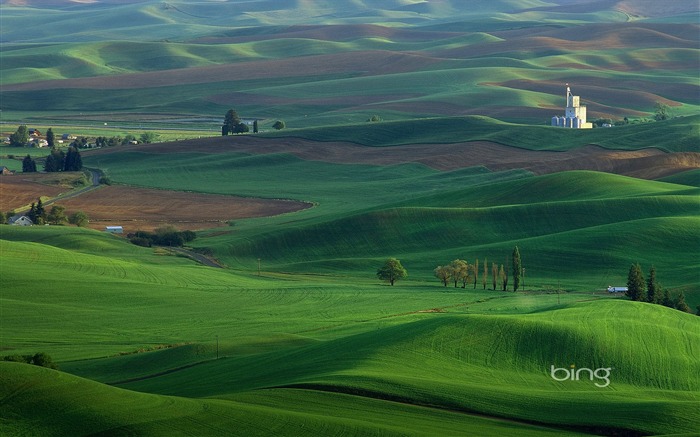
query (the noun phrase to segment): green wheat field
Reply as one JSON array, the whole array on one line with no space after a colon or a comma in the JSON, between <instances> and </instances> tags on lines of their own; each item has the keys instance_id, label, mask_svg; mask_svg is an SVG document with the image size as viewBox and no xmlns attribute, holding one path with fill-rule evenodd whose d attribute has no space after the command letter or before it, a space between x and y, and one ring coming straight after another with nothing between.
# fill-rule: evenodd
<instances>
[{"instance_id":1,"label":"green wheat field","mask_svg":"<svg viewBox=\"0 0 700 437\"><path fill-rule=\"evenodd\" d=\"M694 0L665 4L553 0L427 1L410 0L352 1L130 1L0 1L0 129L9 136L19 124L94 137L157 132L160 142L81 151L84 167L100 170L116 187L308 202L310 208L274 216L226 220L223 226L200 230L188 249L210 254L223 268L208 267L166 248L139 247L123 237L76 226L0 226L0 357L49 353L58 369L0 360L0 436L691 436L700 430L700 215L700 129L698 7ZM629 266L638 262L646 275L653 265L660 283L673 297L682 292L691 312L631 300L606 288L626 285ZM565 82L587 102L589 117L618 121L616 127L576 130L549 127L550 118L563 112ZM492 266L509 265L516 245L527 273L517 292L492 289ZM479 264L479 277L464 288L441 284L433 270L456 259ZM29 154L40 161L49 151L2 145L0 163L18 173L0 176L0 196L10 196L9 178L22 178L20 158ZM260 122L261 133L220 137L221 122L228 108ZM399 258L409 275L392 286L376 278L377 269L390 257ZM668 106L670 119L654 121L656 103ZM553 368L561 375L582 368L581 377L553 378ZM287 129L272 129L276 120L285 120Z\"/></svg>"}]
</instances>

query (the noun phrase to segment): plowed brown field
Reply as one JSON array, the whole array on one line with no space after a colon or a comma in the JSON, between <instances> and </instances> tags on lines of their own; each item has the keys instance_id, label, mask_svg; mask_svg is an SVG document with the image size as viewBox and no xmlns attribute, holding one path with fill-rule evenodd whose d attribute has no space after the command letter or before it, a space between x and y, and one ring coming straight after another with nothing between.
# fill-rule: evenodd
<instances>
[{"instance_id":1,"label":"plowed brown field","mask_svg":"<svg viewBox=\"0 0 700 437\"><path fill-rule=\"evenodd\" d=\"M231 220L278 215L308 208L312 204L293 201L245 198L232 196L170 191L119 186L106 186L77 197L55 202L66 208L67 212L82 211L86 212L90 218L90 228L102 229L106 226L121 225L126 233L141 230L150 230L167 225L172 225L181 230L196 230L224 226Z\"/></svg>"}]
</instances>

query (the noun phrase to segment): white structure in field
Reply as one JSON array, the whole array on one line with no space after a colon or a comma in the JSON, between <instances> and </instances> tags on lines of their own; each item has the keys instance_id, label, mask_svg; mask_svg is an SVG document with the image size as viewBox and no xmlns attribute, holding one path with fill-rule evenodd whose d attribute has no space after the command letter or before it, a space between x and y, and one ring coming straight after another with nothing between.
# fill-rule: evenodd
<instances>
[{"instance_id":1,"label":"white structure in field","mask_svg":"<svg viewBox=\"0 0 700 437\"><path fill-rule=\"evenodd\" d=\"M564 116L556 116L552 117L551 126L582 129L592 128L592 123L587 123L587 111L586 106L580 104L580 97L573 95L570 88L567 83L566 94L566 108Z\"/></svg>"}]
</instances>

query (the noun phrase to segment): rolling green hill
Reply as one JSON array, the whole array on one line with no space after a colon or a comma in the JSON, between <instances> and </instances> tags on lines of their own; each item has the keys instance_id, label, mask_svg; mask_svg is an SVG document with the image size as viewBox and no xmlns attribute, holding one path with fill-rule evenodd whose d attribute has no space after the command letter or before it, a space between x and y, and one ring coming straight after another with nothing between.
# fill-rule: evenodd
<instances>
[{"instance_id":1,"label":"rolling green hill","mask_svg":"<svg viewBox=\"0 0 700 437\"><path fill-rule=\"evenodd\" d=\"M640 119L652 115L657 101L671 106L673 116L698 114L695 58L698 51L696 23L687 23L686 14L697 13L697 3L684 0L674 2L673 10L597 1L583 9L538 1L519 2L507 1L482 1L467 8L451 0L437 4L390 1L377 3L279 2L147 2L75 4L71 2L3 7L3 61L0 68L5 120L53 120L66 117L79 120L109 114L112 122L148 112L219 117L233 106L245 117L264 120L266 129L280 118L290 127L309 127L363 122L373 115L389 120L468 115L485 115L507 121L541 125L563 112L563 85L569 82L587 105L589 118ZM31 20L53 24L27 32L25 23ZM312 17L304 10L312 4ZM676 23L668 15L681 17Z\"/></svg>"},{"instance_id":2,"label":"rolling green hill","mask_svg":"<svg viewBox=\"0 0 700 437\"><path fill-rule=\"evenodd\" d=\"M676 297L682 291L692 311L700 304L700 217L697 1L652 2L547 0L491 0L459 1L377 0L138 1L0 0L0 98L4 132L20 124L55 127L88 136L188 127L185 141L84 151L83 164L101 170L116 185L201 193L307 201L314 206L295 213L229 222L228 226L199 232L191 245L214 255L225 268L209 268L164 247L144 248L114 235L68 226L0 227L0 436L93 435L397 436L690 435L700 429L700 317L670 308L636 301L605 291L608 285L625 286L630 265L639 262L646 276L653 265L659 282ZM562 115L567 82L587 106L589 121L598 117L630 122L610 129L574 130L548 127L552 115ZM480 263L479 279L463 288L441 285L432 270L457 258ZM491 267L511 267L509 256L517 244L523 259L523 279L519 291L491 291ZM261 124L258 135L219 137L219 121L230 107ZM409 276L389 287L374 274L387 257L400 258ZM1 360L3 356L31 355L47 352L59 366L59 371ZM667 104L671 119L651 123L656 103ZM274 131L274 121L286 120L287 130Z\"/></svg>"},{"instance_id":3,"label":"rolling green hill","mask_svg":"<svg viewBox=\"0 0 700 437\"><path fill-rule=\"evenodd\" d=\"M444 289L438 285L415 280L396 287L377 286L372 280L266 274L262 276L193 266L189 260L163 257L97 232L66 228L3 230L0 250L3 255L2 334L5 351L25 354L40 348L58 358L62 369L121 387L117 388L50 370L2 362L2 433L91 435L100 432L127 432L154 435L197 429L215 435L225 427L305 435L321 427L352 435L382 432L427 435L439 428L451 434L515 432L519 435L565 432L575 434L628 432L651 433L691 432L700 422L697 411L697 317L658 306L581 293L547 294ZM573 363L579 368L610 368L609 389L600 373L592 380L556 381L551 378L551 366L566 368ZM96 245L108 249L100 255L81 252ZM121 355L138 347L152 352ZM374 412L357 418L357 410ZM51 287L42 289L50 274Z\"/></svg>"}]
</instances>

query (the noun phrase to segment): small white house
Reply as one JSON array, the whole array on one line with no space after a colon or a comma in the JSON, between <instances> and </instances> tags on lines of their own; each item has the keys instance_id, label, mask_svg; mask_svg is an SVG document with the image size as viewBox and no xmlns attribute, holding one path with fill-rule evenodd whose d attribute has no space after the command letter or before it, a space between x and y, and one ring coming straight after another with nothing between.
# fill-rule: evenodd
<instances>
[{"instance_id":1,"label":"small white house","mask_svg":"<svg viewBox=\"0 0 700 437\"><path fill-rule=\"evenodd\" d=\"M105 228L105 232L115 234L123 234L123 227L121 226L106 226Z\"/></svg>"},{"instance_id":2,"label":"small white house","mask_svg":"<svg viewBox=\"0 0 700 437\"><path fill-rule=\"evenodd\" d=\"M618 293L620 292L625 293L628 291L628 287L619 287L609 286L606 290L610 293Z\"/></svg>"},{"instance_id":3,"label":"small white house","mask_svg":"<svg viewBox=\"0 0 700 437\"><path fill-rule=\"evenodd\" d=\"M15 220L11 223L12 225L23 226L31 226L33 225L33 221L29 218L26 216L21 216Z\"/></svg>"}]
</instances>

